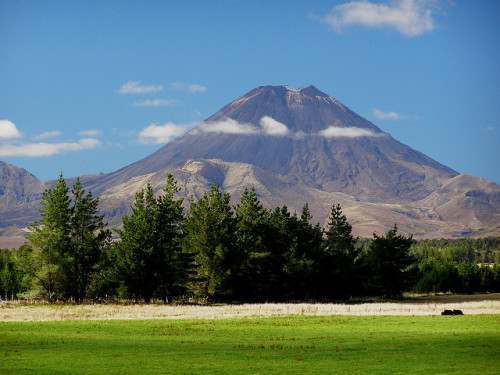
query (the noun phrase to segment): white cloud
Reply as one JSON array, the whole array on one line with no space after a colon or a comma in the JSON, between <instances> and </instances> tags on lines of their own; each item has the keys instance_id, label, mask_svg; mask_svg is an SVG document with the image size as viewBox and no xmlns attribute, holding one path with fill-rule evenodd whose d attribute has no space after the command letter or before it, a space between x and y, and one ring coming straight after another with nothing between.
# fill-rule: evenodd
<instances>
[{"instance_id":1,"label":"white cloud","mask_svg":"<svg viewBox=\"0 0 500 375\"><path fill-rule=\"evenodd\" d=\"M0 140L3 139L13 139L22 137L22 133L18 130L15 124L8 120L0 120Z\"/></svg>"},{"instance_id":2,"label":"white cloud","mask_svg":"<svg viewBox=\"0 0 500 375\"><path fill-rule=\"evenodd\" d=\"M167 123L160 125L152 124L140 131L139 136L139 142L145 144L156 144L167 143L176 137L181 135L188 129L190 125L178 125L171 123Z\"/></svg>"},{"instance_id":3,"label":"white cloud","mask_svg":"<svg viewBox=\"0 0 500 375\"><path fill-rule=\"evenodd\" d=\"M102 131L94 129L89 129L91 130L87 130L79 132L78 135L81 136L93 137L102 135Z\"/></svg>"},{"instance_id":4,"label":"white cloud","mask_svg":"<svg viewBox=\"0 0 500 375\"><path fill-rule=\"evenodd\" d=\"M307 135L308 137L308 134L302 131L299 131L295 133L294 136L297 139L304 139Z\"/></svg>"},{"instance_id":5,"label":"white cloud","mask_svg":"<svg viewBox=\"0 0 500 375\"><path fill-rule=\"evenodd\" d=\"M493 131L497 129L494 127L486 127L486 129L484 130L489 131Z\"/></svg>"},{"instance_id":6,"label":"white cloud","mask_svg":"<svg viewBox=\"0 0 500 375\"><path fill-rule=\"evenodd\" d=\"M344 27L354 25L362 25L371 28L383 28L385 27L395 29L402 34L411 37L417 36L435 29L435 24L432 14L431 6L433 2L432 0L393 0L385 4L377 4L364 0L360 1L353 1L343 4L335 6L326 16L318 18L323 22L328 24L335 32L341 32Z\"/></svg>"},{"instance_id":7,"label":"white cloud","mask_svg":"<svg viewBox=\"0 0 500 375\"><path fill-rule=\"evenodd\" d=\"M123 94L141 94L157 92L163 91L164 89L162 85L141 85L141 81L129 81L123 85L118 91L118 93Z\"/></svg>"},{"instance_id":8,"label":"white cloud","mask_svg":"<svg viewBox=\"0 0 500 375\"><path fill-rule=\"evenodd\" d=\"M48 156L52 155L95 148L101 145L101 141L91 138L82 138L78 142L56 143L47 143L43 142L37 143L30 143L19 145L0 145L0 157L33 157Z\"/></svg>"},{"instance_id":9,"label":"white cloud","mask_svg":"<svg viewBox=\"0 0 500 375\"><path fill-rule=\"evenodd\" d=\"M260 125L261 125L265 133L265 134L272 135L286 135L290 133L290 132L287 126L279 122L268 116L263 116L260 121Z\"/></svg>"},{"instance_id":10,"label":"white cloud","mask_svg":"<svg viewBox=\"0 0 500 375\"><path fill-rule=\"evenodd\" d=\"M373 110L373 114L377 119L384 120L388 120L386 119L393 120L400 120L404 118L405 117L395 112L383 112L376 108L374 108Z\"/></svg>"},{"instance_id":11,"label":"white cloud","mask_svg":"<svg viewBox=\"0 0 500 375\"><path fill-rule=\"evenodd\" d=\"M207 90L208 89L204 86L197 84L189 84L181 82L177 82L175 83L171 83L170 86L174 89L187 92L190 93L203 92Z\"/></svg>"},{"instance_id":12,"label":"white cloud","mask_svg":"<svg viewBox=\"0 0 500 375\"><path fill-rule=\"evenodd\" d=\"M371 130L354 127L337 127L331 126L326 129L319 132L318 134L327 138L342 137L354 138L359 137L375 137L380 136L384 133L376 133Z\"/></svg>"},{"instance_id":13,"label":"white cloud","mask_svg":"<svg viewBox=\"0 0 500 375\"><path fill-rule=\"evenodd\" d=\"M172 107L181 104L181 102L177 100L173 99L156 99L152 100L148 99L146 100L134 102L134 106L139 107L151 106L152 107Z\"/></svg>"},{"instance_id":14,"label":"white cloud","mask_svg":"<svg viewBox=\"0 0 500 375\"><path fill-rule=\"evenodd\" d=\"M59 136L63 134L61 131L46 131L48 132L44 132L34 137L34 139L39 140L50 138L53 138Z\"/></svg>"},{"instance_id":15,"label":"white cloud","mask_svg":"<svg viewBox=\"0 0 500 375\"><path fill-rule=\"evenodd\" d=\"M230 118L220 121L203 123L199 126L199 130L203 132L223 133L230 134L242 134L247 135L260 133L260 130L254 126L249 124L242 124L237 121Z\"/></svg>"}]
</instances>

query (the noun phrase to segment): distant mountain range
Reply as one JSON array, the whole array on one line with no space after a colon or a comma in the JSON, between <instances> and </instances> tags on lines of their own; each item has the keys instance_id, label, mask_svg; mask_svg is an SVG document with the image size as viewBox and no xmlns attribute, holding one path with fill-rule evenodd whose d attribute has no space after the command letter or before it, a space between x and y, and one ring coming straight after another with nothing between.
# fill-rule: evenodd
<instances>
[{"instance_id":1,"label":"distant mountain range","mask_svg":"<svg viewBox=\"0 0 500 375\"><path fill-rule=\"evenodd\" d=\"M307 202L314 216L313 220L325 224L332 204L340 202L357 235L370 236L373 231L384 232L396 222L402 231L419 238L500 235L500 185L474 176L462 175L396 140L373 124L313 86L297 89L286 86L264 86L255 89L230 103L194 128L147 157L112 173L81 177L85 187L101 197L100 208L112 226L120 225L122 216L128 213L136 191L150 181L155 189L163 188L168 173L172 173L178 181L187 204L192 195L196 200L215 181L237 201L245 188L254 186L264 205L270 208L286 204L290 210L300 211L303 204ZM51 182L41 182L25 171L0 162L0 229L3 241L23 233L18 230L38 218L38 205L43 191Z\"/></svg>"}]
</instances>

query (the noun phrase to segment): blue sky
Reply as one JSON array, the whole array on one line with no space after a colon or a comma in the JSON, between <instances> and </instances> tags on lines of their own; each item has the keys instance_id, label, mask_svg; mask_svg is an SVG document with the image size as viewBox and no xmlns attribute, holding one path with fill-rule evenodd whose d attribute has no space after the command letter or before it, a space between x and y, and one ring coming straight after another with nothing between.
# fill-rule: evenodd
<instances>
[{"instance_id":1,"label":"blue sky","mask_svg":"<svg viewBox=\"0 0 500 375\"><path fill-rule=\"evenodd\" d=\"M397 139L457 171L500 182L500 2L486 0L464 1L435 0L333 1L71 1L0 1L0 160L22 167L41 179L55 179L62 170L65 177L113 171L148 155L241 95L260 85L315 86L374 123Z\"/></svg>"}]
</instances>

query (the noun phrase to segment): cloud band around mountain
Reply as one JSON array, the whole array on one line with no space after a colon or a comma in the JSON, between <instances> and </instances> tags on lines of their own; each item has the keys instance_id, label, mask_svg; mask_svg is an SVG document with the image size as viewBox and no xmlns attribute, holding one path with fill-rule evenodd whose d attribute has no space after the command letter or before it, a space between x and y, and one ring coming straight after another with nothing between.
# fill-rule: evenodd
<instances>
[{"instance_id":1,"label":"cloud band around mountain","mask_svg":"<svg viewBox=\"0 0 500 375\"><path fill-rule=\"evenodd\" d=\"M277 121L271 117L267 116L265 116L261 118L260 123L263 129L265 134L272 135L286 135L290 133L290 131L286 125L281 123Z\"/></svg>"},{"instance_id":2,"label":"cloud band around mountain","mask_svg":"<svg viewBox=\"0 0 500 375\"><path fill-rule=\"evenodd\" d=\"M366 129L355 127L339 127L331 126L326 129L319 132L318 135L328 138L333 138L344 137L348 138L367 137L378 137L383 135L385 133L376 133L370 129Z\"/></svg>"},{"instance_id":3,"label":"cloud band around mountain","mask_svg":"<svg viewBox=\"0 0 500 375\"><path fill-rule=\"evenodd\" d=\"M309 136L320 136L328 138L343 137L351 138L360 137L379 137L386 133L378 133L371 130L354 127L338 127L332 126L317 133L292 132L286 125L276 120L269 116L263 116L259 122L259 126L248 123L242 123L230 118L218 121L206 122L202 122L189 133L191 135L198 135L202 133L210 133L240 135L259 135L278 136L282 137L287 136L291 136L297 139L303 139ZM140 131L138 142L144 144L160 144L167 143L184 134L188 129L192 128L195 124L175 124L170 122L162 125L152 124Z\"/></svg>"},{"instance_id":4,"label":"cloud band around mountain","mask_svg":"<svg viewBox=\"0 0 500 375\"><path fill-rule=\"evenodd\" d=\"M166 123L162 125L152 124L142 130L139 134L139 143L146 144L158 144L167 143L171 141L172 139L181 135L189 128L189 125L178 125L171 123Z\"/></svg>"},{"instance_id":5,"label":"cloud band around mountain","mask_svg":"<svg viewBox=\"0 0 500 375\"><path fill-rule=\"evenodd\" d=\"M207 122L202 123L197 129L202 132L214 133L233 134L241 134L245 135L258 134L260 133L260 129L254 125L242 123L230 118L221 121Z\"/></svg>"}]
</instances>

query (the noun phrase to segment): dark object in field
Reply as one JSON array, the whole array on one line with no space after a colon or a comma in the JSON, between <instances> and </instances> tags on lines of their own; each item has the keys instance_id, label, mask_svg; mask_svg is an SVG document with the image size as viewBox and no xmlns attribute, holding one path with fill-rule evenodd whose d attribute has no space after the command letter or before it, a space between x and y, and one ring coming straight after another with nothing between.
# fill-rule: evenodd
<instances>
[{"instance_id":1,"label":"dark object in field","mask_svg":"<svg viewBox=\"0 0 500 375\"><path fill-rule=\"evenodd\" d=\"M462 311L460 310L445 310L440 314L443 315L464 315Z\"/></svg>"}]
</instances>

